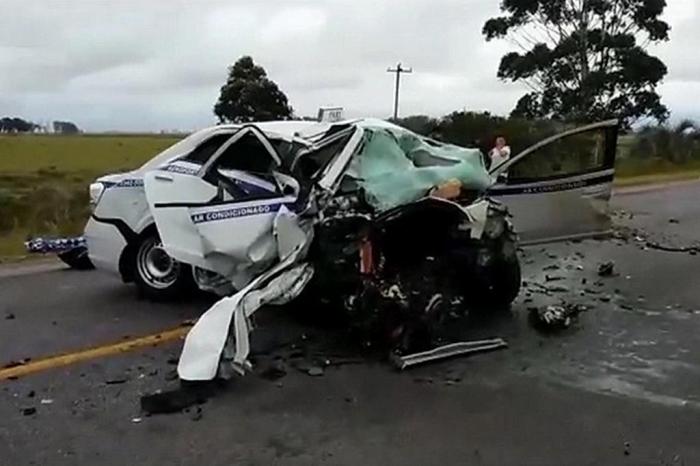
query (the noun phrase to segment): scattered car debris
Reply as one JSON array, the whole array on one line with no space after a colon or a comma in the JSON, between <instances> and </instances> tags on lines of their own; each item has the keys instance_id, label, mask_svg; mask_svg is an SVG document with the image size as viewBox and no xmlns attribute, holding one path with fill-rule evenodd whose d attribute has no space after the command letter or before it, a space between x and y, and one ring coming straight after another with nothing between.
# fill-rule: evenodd
<instances>
[{"instance_id":1,"label":"scattered car debris","mask_svg":"<svg viewBox=\"0 0 700 466\"><path fill-rule=\"evenodd\" d=\"M31 358L26 358L16 361L17 360L12 360L2 366L3 369L7 369L21 366L25 365L31 361Z\"/></svg>"},{"instance_id":2,"label":"scattered car debris","mask_svg":"<svg viewBox=\"0 0 700 466\"><path fill-rule=\"evenodd\" d=\"M570 288L564 285L553 285L555 286L551 286L547 287L547 290L551 292L561 293L565 293L570 291Z\"/></svg>"},{"instance_id":3,"label":"scattered car debris","mask_svg":"<svg viewBox=\"0 0 700 466\"><path fill-rule=\"evenodd\" d=\"M602 277L609 277L614 275L615 273L614 269L615 265L616 264L612 261L607 261L607 262L600 264L598 268L598 275Z\"/></svg>"},{"instance_id":4,"label":"scattered car debris","mask_svg":"<svg viewBox=\"0 0 700 466\"><path fill-rule=\"evenodd\" d=\"M667 252L674 252L689 253L693 255L700 253L700 246L674 246L666 245L651 241L647 241L646 246L650 248Z\"/></svg>"},{"instance_id":5,"label":"scattered car debris","mask_svg":"<svg viewBox=\"0 0 700 466\"><path fill-rule=\"evenodd\" d=\"M545 281L549 282L554 281L558 281L563 280L566 278L562 276L545 275Z\"/></svg>"},{"instance_id":6,"label":"scattered car debris","mask_svg":"<svg viewBox=\"0 0 700 466\"><path fill-rule=\"evenodd\" d=\"M275 381L281 379L287 375L287 371L283 363L279 361L277 361L270 365L260 372L260 376L266 380Z\"/></svg>"},{"instance_id":7,"label":"scattered car debris","mask_svg":"<svg viewBox=\"0 0 700 466\"><path fill-rule=\"evenodd\" d=\"M588 307L581 304L565 304L561 305L551 305L544 307L534 307L530 308L530 313L531 319L535 327L542 330L559 330L568 328L576 317L581 313L587 311Z\"/></svg>"},{"instance_id":8,"label":"scattered car debris","mask_svg":"<svg viewBox=\"0 0 700 466\"><path fill-rule=\"evenodd\" d=\"M203 416L203 411L201 407L202 406L197 405L183 409L183 413L188 415L189 419L194 422L197 422L201 420Z\"/></svg>"},{"instance_id":9,"label":"scattered car debris","mask_svg":"<svg viewBox=\"0 0 700 466\"><path fill-rule=\"evenodd\" d=\"M126 383L129 379L126 377L118 376L120 377L115 377L107 379L103 382L107 385L115 385L122 384Z\"/></svg>"},{"instance_id":10,"label":"scattered car debris","mask_svg":"<svg viewBox=\"0 0 700 466\"><path fill-rule=\"evenodd\" d=\"M506 341L500 338L494 338L492 339L453 343L438 347L422 352L400 356L392 353L391 360L397 369L403 370L413 366L430 362L449 358L457 356L495 350L505 348L508 346Z\"/></svg>"}]
</instances>

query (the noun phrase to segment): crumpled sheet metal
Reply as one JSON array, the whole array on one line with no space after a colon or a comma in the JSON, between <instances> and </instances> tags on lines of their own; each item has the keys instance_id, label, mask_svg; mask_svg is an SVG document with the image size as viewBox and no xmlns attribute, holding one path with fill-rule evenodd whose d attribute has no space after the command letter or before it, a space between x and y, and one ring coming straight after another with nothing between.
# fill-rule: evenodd
<instances>
[{"instance_id":1,"label":"crumpled sheet metal","mask_svg":"<svg viewBox=\"0 0 700 466\"><path fill-rule=\"evenodd\" d=\"M470 235L472 239L479 239L482 237L488 218L488 211L490 204L487 200L482 200L463 208L471 222L471 226Z\"/></svg>"},{"instance_id":2,"label":"crumpled sheet metal","mask_svg":"<svg viewBox=\"0 0 700 466\"><path fill-rule=\"evenodd\" d=\"M392 362L398 370L403 370L413 366L441 360L457 356L489 351L508 347L507 342L500 338L493 338L484 340L460 342L445 345L422 352L418 353L400 356L396 355L392 355Z\"/></svg>"},{"instance_id":3,"label":"crumpled sheet metal","mask_svg":"<svg viewBox=\"0 0 700 466\"><path fill-rule=\"evenodd\" d=\"M477 149L468 149L448 144L428 143L425 139L399 127L385 125L380 127L366 127L365 132L366 143L360 154L356 157L351 170L364 190L366 199L375 209L382 211L412 202L423 197L431 190L452 181L459 181L465 189L483 192L494 182L483 163L481 152Z\"/></svg>"},{"instance_id":4,"label":"crumpled sheet metal","mask_svg":"<svg viewBox=\"0 0 700 466\"><path fill-rule=\"evenodd\" d=\"M251 367L247 358L250 350L249 335L251 330L250 317L261 307L267 304L283 304L295 298L303 289L313 276L313 268L310 264L303 262L313 237L313 230L304 230L299 224L299 216L283 208L276 217L273 230L270 234L276 238L277 252L281 260L234 295L220 300L204 313L187 335L178 366L178 375L182 380L193 381L213 380L219 372L220 367L229 367L235 372L242 374Z\"/></svg>"}]
</instances>

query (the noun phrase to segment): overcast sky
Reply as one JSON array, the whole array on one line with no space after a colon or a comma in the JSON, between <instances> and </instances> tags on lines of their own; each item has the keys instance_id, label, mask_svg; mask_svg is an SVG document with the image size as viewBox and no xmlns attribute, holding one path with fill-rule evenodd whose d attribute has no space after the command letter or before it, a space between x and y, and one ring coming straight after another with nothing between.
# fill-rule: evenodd
<instances>
[{"instance_id":1,"label":"overcast sky","mask_svg":"<svg viewBox=\"0 0 700 466\"><path fill-rule=\"evenodd\" d=\"M211 1L197 0L0 0L0 116L17 115L39 122L58 119L72 120L87 131L193 129L214 124L212 108L229 66L241 55L250 54L284 90L298 115L314 115L320 105L343 105L348 116L390 116L393 102L393 77L385 69L399 61L415 69L402 80L401 115L423 113L438 116L457 109L484 110L506 115L524 90L520 85L500 82L495 76L501 55L513 47L503 41L485 42L480 31L485 20L498 13L499 0L299 0ZM660 91L674 118L693 117L700 119L700 60L696 59L700 44L700 0L668 0L666 19L672 26L671 41L653 48L670 70Z\"/></svg>"}]
</instances>

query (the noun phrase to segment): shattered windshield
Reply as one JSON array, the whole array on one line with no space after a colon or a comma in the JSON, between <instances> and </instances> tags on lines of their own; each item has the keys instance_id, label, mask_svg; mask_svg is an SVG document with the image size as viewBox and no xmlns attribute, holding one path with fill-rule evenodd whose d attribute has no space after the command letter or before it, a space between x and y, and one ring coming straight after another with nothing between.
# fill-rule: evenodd
<instances>
[{"instance_id":1,"label":"shattered windshield","mask_svg":"<svg viewBox=\"0 0 700 466\"><path fill-rule=\"evenodd\" d=\"M402 128L383 126L383 127L365 127L364 142L353 165L354 173L365 192L367 201L377 209L384 210L414 201L426 195L431 189L451 181L457 182L465 189L482 191L488 188L492 182L478 149L468 149L457 146L430 141Z\"/></svg>"}]
</instances>

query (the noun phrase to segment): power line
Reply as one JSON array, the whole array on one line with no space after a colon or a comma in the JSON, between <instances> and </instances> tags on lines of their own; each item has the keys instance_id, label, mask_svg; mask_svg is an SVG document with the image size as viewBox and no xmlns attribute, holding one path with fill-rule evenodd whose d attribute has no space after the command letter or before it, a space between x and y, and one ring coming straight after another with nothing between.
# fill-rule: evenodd
<instances>
[{"instance_id":1,"label":"power line","mask_svg":"<svg viewBox=\"0 0 700 466\"><path fill-rule=\"evenodd\" d=\"M399 62L395 68L388 68L387 72L395 73L395 87L394 108L393 117L395 121L398 117L399 90L400 84L400 77L402 73L412 73L412 68L403 68L401 63Z\"/></svg>"}]
</instances>

